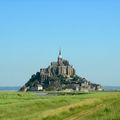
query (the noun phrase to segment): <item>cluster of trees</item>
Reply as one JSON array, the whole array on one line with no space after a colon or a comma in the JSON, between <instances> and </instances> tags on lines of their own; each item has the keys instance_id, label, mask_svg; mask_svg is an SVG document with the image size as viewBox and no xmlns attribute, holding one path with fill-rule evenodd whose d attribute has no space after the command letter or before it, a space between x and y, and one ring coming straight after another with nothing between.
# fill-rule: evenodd
<instances>
[{"instance_id":1,"label":"cluster of trees","mask_svg":"<svg viewBox=\"0 0 120 120\"><path fill-rule=\"evenodd\" d=\"M37 74L33 74L29 80L25 85L27 87L32 87L36 86L36 85L41 83L40 74L40 72L35 73Z\"/></svg>"},{"instance_id":2,"label":"cluster of trees","mask_svg":"<svg viewBox=\"0 0 120 120\"><path fill-rule=\"evenodd\" d=\"M68 60L63 60L63 64L66 66L69 66L70 65Z\"/></svg>"}]
</instances>

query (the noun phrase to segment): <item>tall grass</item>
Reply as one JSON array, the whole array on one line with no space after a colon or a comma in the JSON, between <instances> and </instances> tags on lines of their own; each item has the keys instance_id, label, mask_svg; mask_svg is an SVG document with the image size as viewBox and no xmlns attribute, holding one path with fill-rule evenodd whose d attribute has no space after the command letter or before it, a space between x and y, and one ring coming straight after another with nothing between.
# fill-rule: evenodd
<instances>
[{"instance_id":1,"label":"tall grass","mask_svg":"<svg viewBox=\"0 0 120 120\"><path fill-rule=\"evenodd\" d=\"M119 108L120 100L120 93L118 92L99 92L88 94L73 95L55 96L38 96L34 93L30 93L10 92L0 92L0 120L116 120L120 119L120 114L119 116L120 110L120 106Z\"/></svg>"}]
</instances>

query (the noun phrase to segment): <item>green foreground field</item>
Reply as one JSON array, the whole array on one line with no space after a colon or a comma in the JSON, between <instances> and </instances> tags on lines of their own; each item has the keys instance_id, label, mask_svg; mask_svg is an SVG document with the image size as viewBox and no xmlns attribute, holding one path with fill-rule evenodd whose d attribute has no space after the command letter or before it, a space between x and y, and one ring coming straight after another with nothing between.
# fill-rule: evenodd
<instances>
[{"instance_id":1,"label":"green foreground field","mask_svg":"<svg viewBox=\"0 0 120 120\"><path fill-rule=\"evenodd\" d=\"M0 92L0 120L120 120L120 92L98 92L86 94L74 95L53 96L39 96L34 93L30 93L10 92Z\"/></svg>"}]
</instances>

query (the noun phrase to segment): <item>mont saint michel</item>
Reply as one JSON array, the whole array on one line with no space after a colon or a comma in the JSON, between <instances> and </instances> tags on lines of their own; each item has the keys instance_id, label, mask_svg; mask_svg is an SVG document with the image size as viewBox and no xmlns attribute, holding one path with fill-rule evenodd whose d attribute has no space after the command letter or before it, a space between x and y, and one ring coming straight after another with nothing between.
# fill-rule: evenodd
<instances>
[{"instance_id":1,"label":"mont saint michel","mask_svg":"<svg viewBox=\"0 0 120 120\"><path fill-rule=\"evenodd\" d=\"M120 0L0 0L0 120L120 120Z\"/></svg>"},{"instance_id":2,"label":"mont saint michel","mask_svg":"<svg viewBox=\"0 0 120 120\"><path fill-rule=\"evenodd\" d=\"M31 77L28 81L20 90L21 91L54 91L68 91L66 92L79 91L85 92L92 91L101 91L102 89L101 85L93 83L92 83L84 78L83 78L76 74L76 71L74 67L70 64L68 60L64 59L62 56L61 50L59 50L59 54L56 62L51 62L51 64L46 68L41 68L40 71L33 75Z\"/></svg>"}]
</instances>

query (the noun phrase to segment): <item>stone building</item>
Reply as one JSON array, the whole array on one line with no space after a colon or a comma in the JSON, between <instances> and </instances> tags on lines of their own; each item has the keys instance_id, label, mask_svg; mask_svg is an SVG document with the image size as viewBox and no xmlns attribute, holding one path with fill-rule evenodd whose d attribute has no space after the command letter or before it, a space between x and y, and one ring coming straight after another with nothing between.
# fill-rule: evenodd
<instances>
[{"instance_id":1,"label":"stone building","mask_svg":"<svg viewBox=\"0 0 120 120\"><path fill-rule=\"evenodd\" d=\"M47 67L49 68L44 68L40 69L40 73L41 81L47 80L49 78L47 77L52 77L61 75L65 77L70 78L70 77L75 75L75 69L70 65L68 61L63 59L62 56L61 51L60 49L59 54L57 62L51 62L50 66Z\"/></svg>"}]
</instances>

